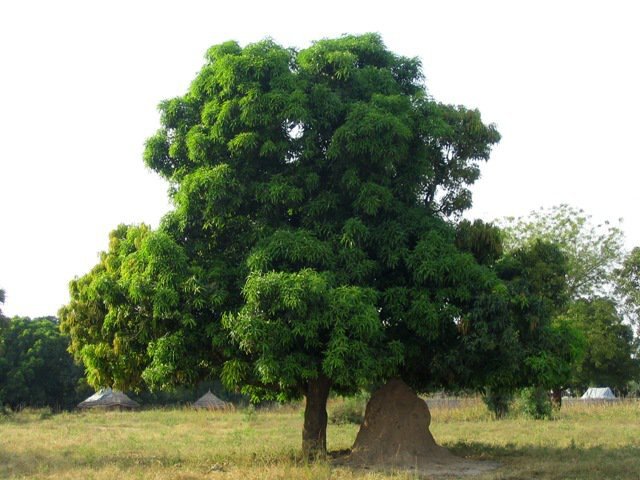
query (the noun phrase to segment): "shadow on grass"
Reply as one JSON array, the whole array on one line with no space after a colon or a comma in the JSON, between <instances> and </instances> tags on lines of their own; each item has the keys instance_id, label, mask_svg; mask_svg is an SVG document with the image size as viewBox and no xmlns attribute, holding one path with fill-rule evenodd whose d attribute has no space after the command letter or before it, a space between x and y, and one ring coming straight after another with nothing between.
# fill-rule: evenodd
<instances>
[{"instance_id":1,"label":"shadow on grass","mask_svg":"<svg viewBox=\"0 0 640 480\"><path fill-rule=\"evenodd\" d=\"M640 474L640 446L629 445L617 447L595 446L590 447L578 446L573 443L569 446L562 447L544 446L518 445L510 443L499 445L477 442L458 442L451 444L443 445L455 455L476 460L490 460L499 462L503 467L491 475L481 477L484 478L509 479L527 479L531 478L548 479L578 479L583 480L594 479L638 479Z\"/></svg>"},{"instance_id":2,"label":"shadow on grass","mask_svg":"<svg viewBox=\"0 0 640 480\"><path fill-rule=\"evenodd\" d=\"M279 465L295 468L300 465L297 457L287 454L269 455L265 457L256 456L256 452L248 449L238 456L213 455L209 458L187 458L178 454L163 454L146 451L143 446L121 452L89 448L50 450L36 446L17 452L11 450L9 441L4 443L0 451L0 478L30 478L35 476L79 478L82 472L104 470L125 472L156 471L168 476L172 472L188 471L206 475L213 464L233 465L234 469L241 472L243 468L256 468ZM457 456L475 460L488 460L498 462L502 466L497 470L480 476L479 479L578 479L582 480L609 479L637 479L640 471L640 446L630 445L616 448L603 446L587 447L572 445L563 447L518 445L509 443L501 445L478 442L459 442L443 445ZM345 451L330 452L330 456L344 454Z\"/></svg>"}]
</instances>

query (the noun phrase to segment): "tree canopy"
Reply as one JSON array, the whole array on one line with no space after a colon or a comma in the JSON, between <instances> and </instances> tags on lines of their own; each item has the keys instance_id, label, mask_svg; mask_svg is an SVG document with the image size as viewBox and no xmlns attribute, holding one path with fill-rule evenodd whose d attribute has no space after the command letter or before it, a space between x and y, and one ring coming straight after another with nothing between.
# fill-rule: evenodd
<instances>
[{"instance_id":1,"label":"tree canopy","mask_svg":"<svg viewBox=\"0 0 640 480\"><path fill-rule=\"evenodd\" d=\"M541 239L554 242L567 259L568 304L557 312L555 322L575 331L581 339L574 346L580 346L581 354L574 357L570 383L579 390L590 386L612 386L624 393L626 383L636 377L638 372L634 358L638 353L631 329L623 321L623 316L634 322L637 318L638 282L637 267L640 263L637 248L625 256L622 230L608 221L595 226L590 216L565 204L549 209L542 209L533 212L527 217L516 219L507 219L503 222L507 250L529 245Z\"/></svg>"},{"instance_id":2,"label":"tree canopy","mask_svg":"<svg viewBox=\"0 0 640 480\"><path fill-rule=\"evenodd\" d=\"M504 371L506 351L517 352L518 339L508 322L509 293L491 265L496 256L482 258L456 244L462 237L450 223L472 204L469 188L479 176L479 167L500 137L494 126L482 123L479 111L438 103L427 94L419 60L390 53L376 33L321 40L298 52L267 40L243 47L232 41L209 48L205 63L185 95L161 102L161 129L146 142L145 163L169 181L174 209L165 216L157 232L142 226L121 226L112 235L109 249L90 273L71 282L71 303L60 311L63 328L71 334L73 352L86 364L91 384L136 387L142 381L161 388L219 374L227 386L237 385L255 399L307 397L303 443L306 451L325 449L326 399L330 388L348 394L363 385L399 374L419 390L436 385L476 385L494 373L484 360Z\"/></svg>"},{"instance_id":3,"label":"tree canopy","mask_svg":"<svg viewBox=\"0 0 640 480\"><path fill-rule=\"evenodd\" d=\"M67 351L69 339L60 333L55 317L31 318L15 317L0 325L0 406L7 405L13 408L28 406L38 407L47 406L56 409L71 409L79 400L79 395L83 394L82 369L75 364Z\"/></svg>"},{"instance_id":4,"label":"tree canopy","mask_svg":"<svg viewBox=\"0 0 640 480\"><path fill-rule=\"evenodd\" d=\"M509 250L537 240L543 240L557 244L567 258L569 295L572 299L585 298L595 295L606 295L610 293L615 282L615 271L623 257L623 244L624 236L621 228L607 221L601 224L594 224L591 216L580 210L566 204L562 204L551 208L532 211L528 216L504 219L501 223L505 236L505 247Z\"/></svg>"},{"instance_id":5,"label":"tree canopy","mask_svg":"<svg viewBox=\"0 0 640 480\"><path fill-rule=\"evenodd\" d=\"M596 297L588 300L580 300L571 305L566 315L567 319L579 327L586 337L586 353L574 374L573 383L578 389L584 390L590 386L608 386L620 393L626 393L628 382L633 379L637 379L640 372L640 365L638 361L638 344L629 325L624 323L623 319L617 311L615 303L610 298Z\"/></svg>"},{"instance_id":6,"label":"tree canopy","mask_svg":"<svg viewBox=\"0 0 640 480\"><path fill-rule=\"evenodd\" d=\"M616 292L622 312L637 329L640 335L640 247L635 247L624 259L620 267L616 272Z\"/></svg>"}]
</instances>

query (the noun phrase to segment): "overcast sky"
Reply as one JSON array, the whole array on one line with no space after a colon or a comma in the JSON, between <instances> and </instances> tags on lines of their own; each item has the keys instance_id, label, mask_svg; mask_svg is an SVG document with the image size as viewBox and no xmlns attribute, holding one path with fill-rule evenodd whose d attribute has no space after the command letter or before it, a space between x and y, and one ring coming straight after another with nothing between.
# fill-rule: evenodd
<instances>
[{"instance_id":1,"label":"overcast sky","mask_svg":"<svg viewBox=\"0 0 640 480\"><path fill-rule=\"evenodd\" d=\"M397 53L422 58L428 90L435 99L480 109L485 122L495 123L503 137L474 188L474 207L468 216L489 219L510 215L521 216L535 208L565 203L584 209L598 220L623 218L628 247L640 244L638 171L640 111L640 9L635 1L393 1L233 2L197 1L47 1L9 0L0 2L0 288L6 289L5 315L53 315L68 299L67 284L74 276L86 273L98 261L98 252L107 248L108 232L121 223L149 223L154 226L169 208L165 183L142 165L143 142L159 127L158 101L183 94L202 64L207 47L233 38L243 45L270 36L282 45L303 48L315 40L347 33L379 32L389 48Z\"/></svg>"}]
</instances>

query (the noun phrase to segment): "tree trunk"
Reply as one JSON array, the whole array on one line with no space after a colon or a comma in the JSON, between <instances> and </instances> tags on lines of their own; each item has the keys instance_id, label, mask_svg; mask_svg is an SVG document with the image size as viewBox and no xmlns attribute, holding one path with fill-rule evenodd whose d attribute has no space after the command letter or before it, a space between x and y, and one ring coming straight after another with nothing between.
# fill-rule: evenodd
<instances>
[{"instance_id":1,"label":"tree trunk","mask_svg":"<svg viewBox=\"0 0 640 480\"><path fill-rule=\"evenodd\" d=\"M309 460L326 456L326 443L327 415L326 406L331 384L330 380L325 375L320 375L317 379L309 380L305 390L306 403L305 407L302 448L304 457Z\"/></svg>"},{"instance_id":2,"label":"tree trunk","mask_svg":"<svg viewBox=\"0 0 640 480\"><path fill-rule=\"evenodd\" d=\"M553 406L557 408L561 408L562 402L562 389L560 388L554 388L556 389L552 389L551 398L551 402Z\"/></svg>"}]
</instances>

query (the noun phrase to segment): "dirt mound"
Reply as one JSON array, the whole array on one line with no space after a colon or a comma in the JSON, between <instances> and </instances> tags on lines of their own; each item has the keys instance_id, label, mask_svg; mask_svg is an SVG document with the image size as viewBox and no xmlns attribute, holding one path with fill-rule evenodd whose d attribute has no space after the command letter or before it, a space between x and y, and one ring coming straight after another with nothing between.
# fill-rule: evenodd
<instances>
[{"instance_id":1,"label":"dirt mound","mask_svg":"<svg viewBox=\"0 0 640 480\"><path fill-rule=\"evenodd\" d=\"M496 468L497 464L489 462L477 462L456 457L444 448L437 445L429 430L431 417L427 404L421 399L401 380L394 378L374 393L367 406L364 419L351 452L352 453L335 463L359 467L407 470L413 470L426 475L460 475L477 474Z\"/></svg>"}]
</instances>

